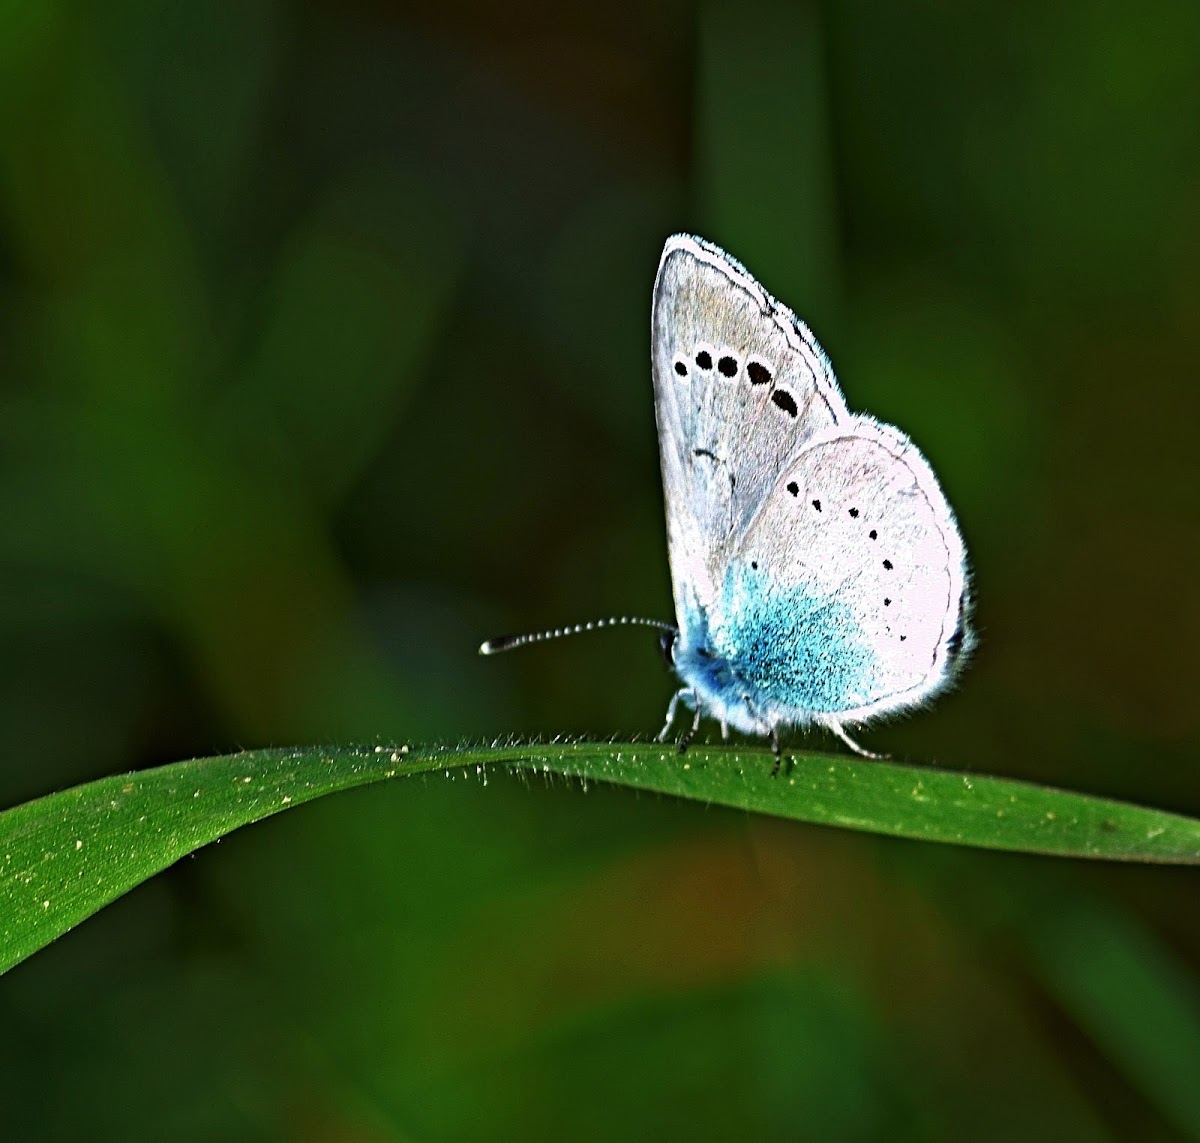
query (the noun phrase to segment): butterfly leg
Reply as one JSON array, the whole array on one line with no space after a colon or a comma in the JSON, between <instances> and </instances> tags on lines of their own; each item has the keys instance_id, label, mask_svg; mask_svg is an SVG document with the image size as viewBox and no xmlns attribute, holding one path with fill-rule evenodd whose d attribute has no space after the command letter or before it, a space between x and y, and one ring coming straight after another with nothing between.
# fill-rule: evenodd
<instances>
[{"instance_id":1,"label":"butterfly leg","mask_svg":"<svg viewBox=\"0 0 1200 1143\"><path fill-rule=\"evenodd\" d=\"M677 713L679 703L683 696L689 692L689 688L684 687L674 693L669 703L665 724L656 739L660 742L666 741Z\"/></svg>"},{"instance_id":2,"label":"butterfly leg","mask_svg":"<svg viewBox=\"0 0 1200 1143\"><path fill-rule=\"evenodd\" d=\"M888 759L890 755L875 753L867 750L854 741L846 732L836 719L830 718L823 720L823 725L848 746L857 754L866 758L875 760Z\"/></svg>"},{"instance_id":3,"label":"butterfly leg","mask_svg":"<svg viewBox=\"0 0 1200 1143\"><path fill-rule=\"evenodd\" d=\"M774 757L774 765L771 772L771 778L777 777L780 771L782 756L782 749L778 734L777 728L772 726L770 732L770 738L772 750Z\"/></svg>"},{"instance_id":4,"label":"butterfly leg","mask_svg":"<svg viewBox=\"0 0 1200 1143\"><path fill-rule=\"evenodd\" d=\"M666 742L671 733L671 725L679 710L679 701L685 695L691 695L696 705L696 724L692 730L693 735L700 726L700 698L691 687L680 687L671 697L671 701L667 708L667 719L659 733L659 742Z\"/></svg>"},{"instance_id":5,"label":"butterfly leg","mask_svg":"<svg viewBox=\"0 0 1200 1143\"><path fill-rule=\"evenodd\" d=\"M692 725L684 734L681 739L679 745L679 753L684 754L697 733L701 722L701 710L698 697L693 691L692 693L696 700L696 707L695 714Z\"/></svg>"}]
</instances>

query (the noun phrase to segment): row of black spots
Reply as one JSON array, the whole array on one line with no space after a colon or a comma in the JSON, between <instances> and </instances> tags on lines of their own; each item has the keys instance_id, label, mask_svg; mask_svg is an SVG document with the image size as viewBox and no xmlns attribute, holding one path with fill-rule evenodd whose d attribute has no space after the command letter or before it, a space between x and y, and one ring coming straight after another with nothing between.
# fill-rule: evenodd
<instances>
[{"instance_id":1,"label":"row of black spots","mask_svg":"<svg viewBox=\"0 0 1200 1143\"><path fill-rule=\"evenodd\" d=\"M793 480L786 486L789 493L794 496L798 496L799 490L798 484ZM850 518L857 518L861 515L858 507L851 507L848 511ZM815 499L811 502L814 509L819 512L823 511L820 499ZM868 534L870 539L874 541L878 539L878 534L876 529L871 529ZM884 560L884 567L890 570L893 567L890 561Z\"/></svg>"},{"instance_id":2,"label":"row of black spots","mask_svg":"<svg viewBox=\"0 0 1200 1143\"><path fill-rule=\"evenodd\" d=\"M786 486L789 493L794 496L798 496L799 488L798 484L793 481ZM858 518L860 514L858 507L851 507L848 511L850 518ZM812 504L813 508L818 512L822 511L822 506L819 499L813 499ZM877 530L873 528L868 533L870 539L874 541L878 539L878 534ZM888 560L884 560L884 566L890 571L893 565Z\"/></svg>"},{"instance_id":3,"label":"row of black spots","mask_svg":"<svg viewBox=\"0 0 1200 1143\"><path fill-rule=\"evenodd\" d=\"M746 365L746 373L752 385L769 385L774 378L770 369L761 361L753 360ZM771 393L771 400L779 409L795 420L798 415L799 409L794 397L788 390L778 389ZM740 367L736 358L730 355L722 355L716 362L717 371L723 376L731 379L737 376ZM702 349L696 352L693 360L696 367L703 372L710 372L713 368L713 358L711 352ZM683 359L677 359L674 364L675 373L682 377L688 375L688 366Z\"/></svg>"},{"instance_id":4,"label":"row of black spots","mask_svg":"<svg viewBox=\"0 0 1200 1143\"><path fill-rule=\"evenodd\" d=\"M885 558L882 562L884 569L889 571L893 570L894 566L890 559ZM869 538L874 541L878 539L878 535L876 529L871 529L869 533ZM891 597L885 597L883 603L885 607L889 607L892 603ZM905 641L907 637L906 635L900 635L900 641Z\"/></svg>"},{"instance_id":5,"label":"row of black spots","mask_svg":"<svg viewBox=\"0 0 1200 1143\"><path fill-rule=\"evenodd\" d=\"M898 641L902 642L906 641L908 635L901 634ZM889 623L886 628L888 635L893 634L893 630ZM887 606L891 604L892 600L889 598L884 598L884 605Z\"/></svg>"},{"instance_id":6,"label":"row of black spots","mask_svg":"<svg viewBox=\"0 0 1200 1143\"><path fill-rule=\"evenodd\" d=\"M883 562L884 568L889 571L893 569L893 565L891 561L886 558ZM890 597L884 597L883 602L884 607L890 607L893 601ZM907 636L901 635L899 640L904 641ZM872 538L875 538L874 533L872 533ZM889 632L891 630L889 626Z\"/></svg>"},{"instance_id":7,"label":"row of black spots","mask_svg":"<svg viewBox=\"0 0 1200 1143\"><path fill-rule=\"evenodd\" d=\"M799 484L791 480L786 486L788 492L794 497L799 497ZM818 512L823 512L822 504L820 498L814 498L811 502L813 509ZM890 559L885 558L882 562L884 569L889 571L894 570L894 565ZM874 541L878 539L878 531L872 528L868 534L870 539ZM855 506L848 510L851 517L856 518L860 515L859 511ZM891 603L891 598L885 598L884 605L888 607Z\"/></svg>"},{"instance_id":8,"label":"row of black spots","mask_svg":"<svg viewBox=\"0 0 1200 1143\"><path fill-rule=\"evenodd\" d=\"M773 378L769 368L759 360L749 361L746 369L750 382L755 385L769 384ZM721 375L727 378L734 378L739 372L739 362L734 356L726 354L721 356L716 363L716 368ZM700 371L707 372L713 370L713 356L708 350L700 349L694 356L694 364ZM689 370L685 360L677 359L674 364L674 369L678 376L686 376Z\"/></svg>"}]
</instances>

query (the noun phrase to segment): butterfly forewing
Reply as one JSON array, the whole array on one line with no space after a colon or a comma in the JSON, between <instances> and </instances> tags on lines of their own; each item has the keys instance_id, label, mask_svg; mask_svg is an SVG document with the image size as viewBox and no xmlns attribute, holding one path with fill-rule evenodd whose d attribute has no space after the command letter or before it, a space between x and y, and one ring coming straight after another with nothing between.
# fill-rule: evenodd
<instances>
[{"instance_id":1,"label":"butterfly forewing","mask_svg":"<svg viewBox=\"0 0 1200 1143\"><path fill-rule=\"evenodd\" d=\"M825 356L806 326L762 289L741 266L717 248L693 237L675 236L666 244L655 285L652 324L653 370L667 514L669 547L678 619L714 604L733 552L783 472L809 441L851 419Z\"/></svg>"}]
</instances>

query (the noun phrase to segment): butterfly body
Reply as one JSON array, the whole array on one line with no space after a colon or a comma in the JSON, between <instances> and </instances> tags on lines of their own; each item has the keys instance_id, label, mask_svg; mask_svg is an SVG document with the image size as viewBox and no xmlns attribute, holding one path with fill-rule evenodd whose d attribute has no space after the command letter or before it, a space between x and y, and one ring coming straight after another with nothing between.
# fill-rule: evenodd
<instances>
[{"instance_id":1,"label":"butterfly body","mask_svg":"<svg viewBox=\"0 0 1200 1143\"><path fill-rule=\"evenodd\" d=\"M928 463L903 432L848 410L829 362L809 329L722 250L696 237L677 235L666 242L655 285L652 325L654 383L678 634L668 650L683 686L671 704L681 703L744 733L776 737L780 727L821 723L851 742L842 727L924 702L952 679L967 640L965 552L954 517Z\"/></svg>"}]
</instances>

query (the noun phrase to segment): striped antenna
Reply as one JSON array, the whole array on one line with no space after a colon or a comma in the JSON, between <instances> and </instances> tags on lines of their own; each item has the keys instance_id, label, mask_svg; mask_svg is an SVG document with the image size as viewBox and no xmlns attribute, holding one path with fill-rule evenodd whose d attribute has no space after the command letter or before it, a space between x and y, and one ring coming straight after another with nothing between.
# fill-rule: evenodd
<instances>
[{"instance_id":1,"label":"striped antenna","mask_svg":"<svg viewBox=\"0 0 1200 1143\"><path fill-rule=\"evenodd\" d=\"M652 619L626 616L601 619L538 633L504 636L485 641L479 648L480 655L493 655L533 643L566 637L604 628L629 625L650 627L675 634L677 630L673 625Z\"/></svg>"}]
</instances>

